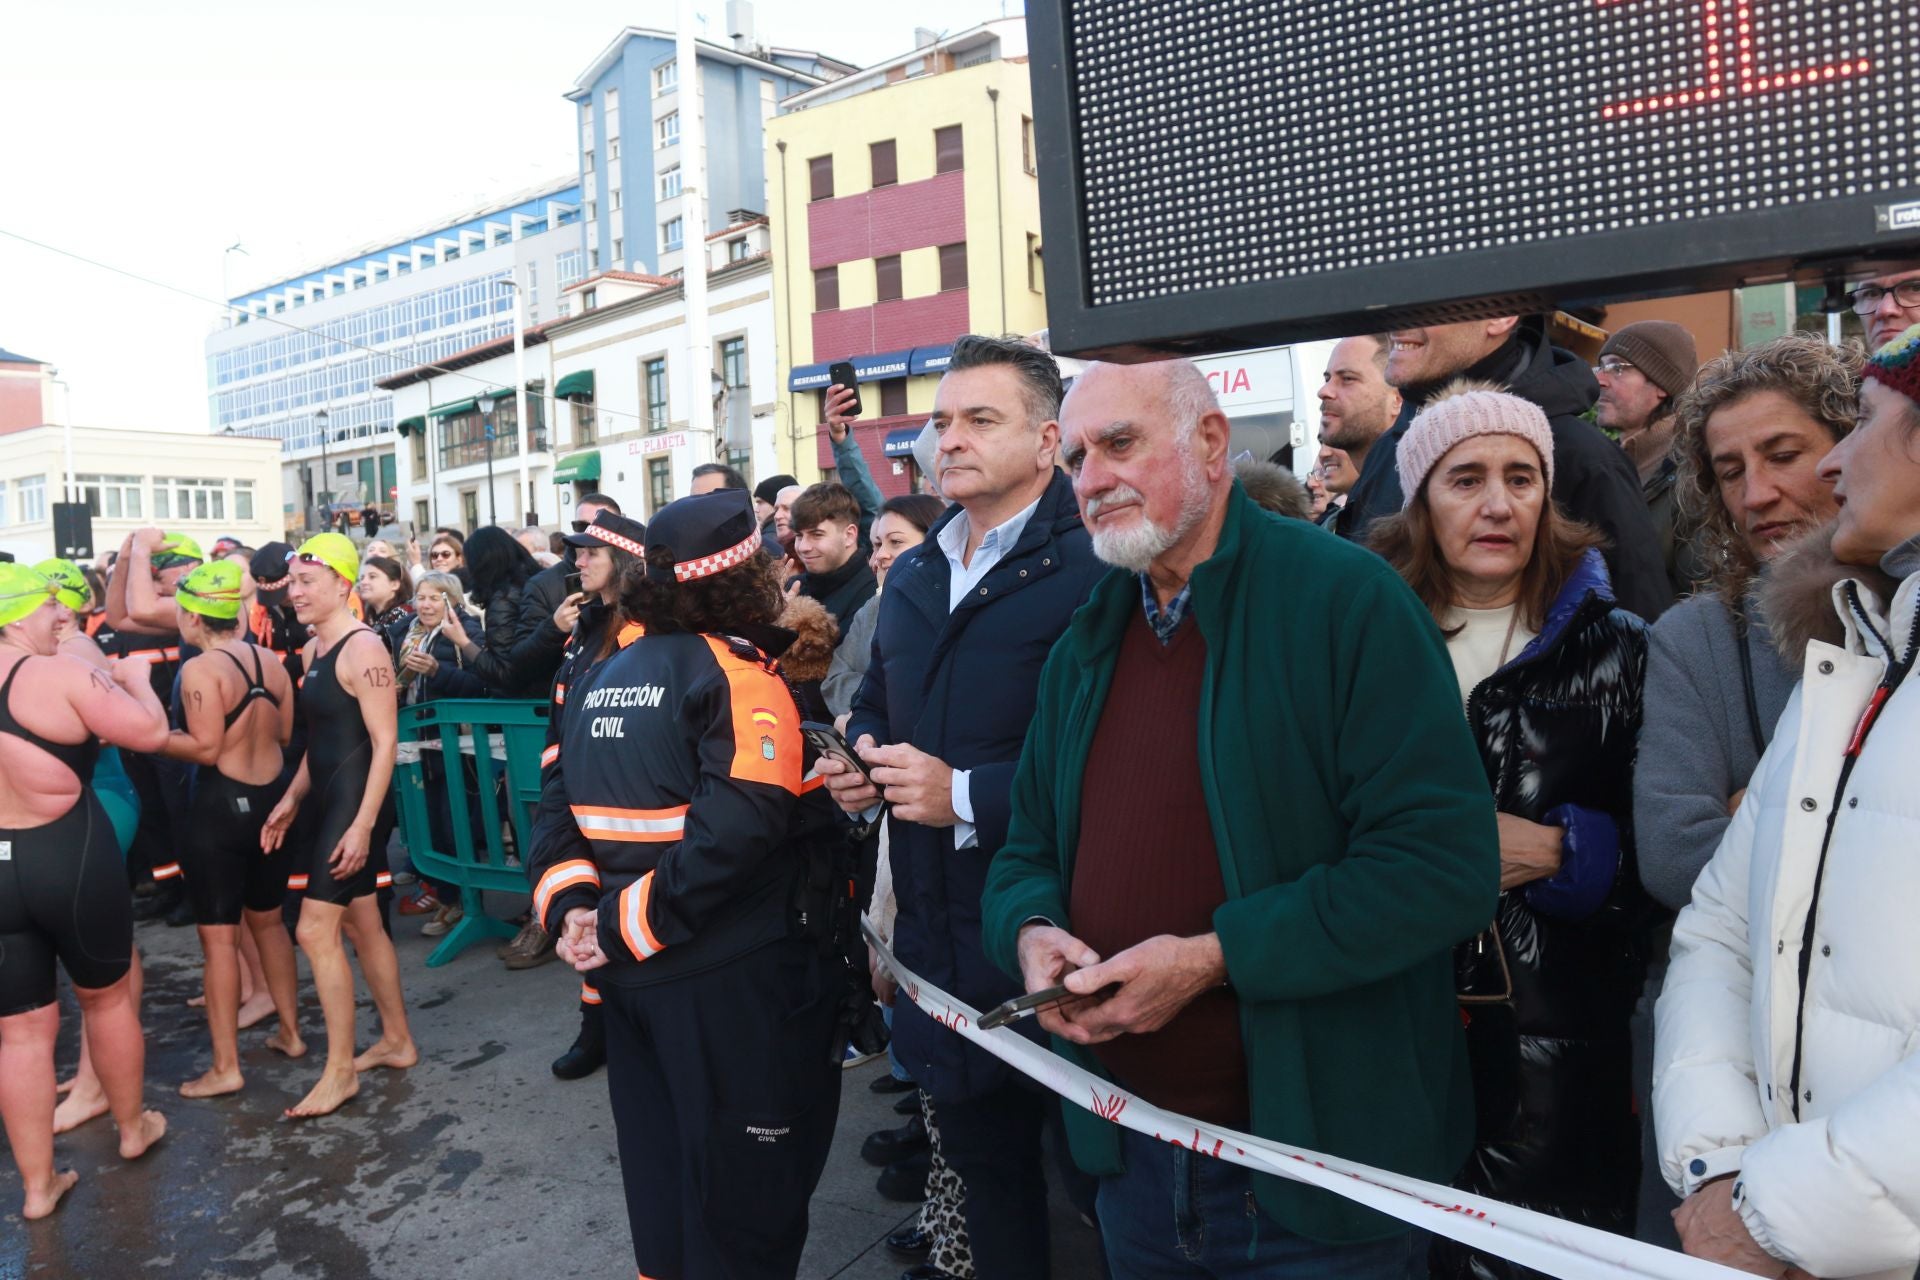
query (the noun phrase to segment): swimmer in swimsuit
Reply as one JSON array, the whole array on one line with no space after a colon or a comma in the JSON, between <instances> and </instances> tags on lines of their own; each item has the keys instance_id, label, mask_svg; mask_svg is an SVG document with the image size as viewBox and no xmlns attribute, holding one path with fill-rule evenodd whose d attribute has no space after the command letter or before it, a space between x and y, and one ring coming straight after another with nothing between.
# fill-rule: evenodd
<instances>
[{"instance_id":1,"label":"swimmer in swimsuit","mask_svg":"<svg viewBox=\"0 0 1920 1280\"><path fill-rule=\"evenodd\" d=\"M396 955L380 918L375 895L385 871L384 833L391 833L388 801L397 741L396 681L390 653L378 635L358 622L348 607L358 572L358 555L349 538L324 533L306 541L290 561L289 599L314 634L306 649L299 701L307 726L307 748L292 782L262 831L262 849L278 850L303 802L317 806L311 846L295 849L291 885L307 892L295 935L310 964L326 1022L328 1059L321 1079L301 1102L286 1112L289 1119L330 1114L358 1092L358 1073L376 1067L406 1069L419 1060L407 1023ZM383 1027L381 1038L364 1053L354 1057L354 982L341 937L344 926L350 932Z\"/></svg>"},{"instance_id":2,"label":"swimmer in swimsuit","mask_svg":"<svg viewBox=\"0 0 1920 1280\"><path fill-rule=\"evenodd\" d=\"M196 765L183 855L187 893L203 945L206 1009L213 1046L212 1069L179 1087L183 1097L198 1098L238 1092L243 1086L237 1044L241 990L239 927L243 919L257 946L279 1025L267 1045L294 1058L307 1052L297 1027L296 963L281 911L288 880L287 851L262 852L260 831L282 794L282 749L292 736L295 690L283 667L270 652L248 642L239 625L243 598L242 569L233 563L218 562L199 565L179 583L175 597L182 639L202 651L182 667L181 700L185 728L171 733L164 755Z\"/></svg>"},{"instance_id":3,"label":"swimmer in swimsuit","mask_svg":"<svg viewBox=\"0 0 1920 1280\"><path fill-rule=\"evenodd\" d=\"M130 903L112 827L88 783L100 740L134 751L156 751L166 739L166 717L144 669L123 663L110 674L57 651L54 586L25 565L0 564L0 1080L0 1114L25 1191L22 1215L31 1220L51 1214L78 1175L54 1168L56 965L65 969L78 995L94 1060L119 1132L119 1153L129 1160L144 1154L166 1131L165 1117L143 1108L144 1041L128 982L133 947Z\"/></svg>"}]
</instances>

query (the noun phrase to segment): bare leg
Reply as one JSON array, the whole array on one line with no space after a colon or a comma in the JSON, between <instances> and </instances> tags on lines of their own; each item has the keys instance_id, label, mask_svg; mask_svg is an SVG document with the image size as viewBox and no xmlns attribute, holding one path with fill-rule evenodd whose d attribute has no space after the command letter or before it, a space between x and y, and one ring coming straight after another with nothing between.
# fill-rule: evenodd
<instances>
[{"instance_id":1,"label":"bare leg","mask_svg":"<svg viewBox=\"0 0 1920 1280\"><path fill-rule=\"evenodd\" d=\"M375 894L354 899L348 910L346 928L359 958L360 966L382 1021L382 1038L354 1060L357 1072L379 1067L406 1069L416 1064L419 1056L409 1030L396 953L382 924Z\"/></svg>"},{"instance_id":2,"label":"bare leg","mask_svg":"<svg viewBox=\"0 0 1920 1280\"><path fill-rule=\"evenodd\" d=\"M55 1111L54 1132L61 1135L109 1111L107 1096L93 1067L90 1039L86 1030L86 1017L83 1005L80 1063L76 1075L68 1087L69 1091ZM135 946L128 976L136 1015L140 1009L144 983L141 958Z\"/></svg>"},{"instance_id":3,"label":"bare leg","mask_svg":"<svg viewBox=\"0 0 1920 1280\"><path fill-rule=\"evenodd\" d=\"M325 1022L327 1037L327 1058L322 1077L305 1098L284 1114L289 1118L301 1119L330 1114L358 1092L358 1078L353 1063L355 1022L353 974L343 946L341 928L347 909L309 897L304 901L296 935L301 949L308 957Z\"/></svg>"},{"instance_id":4,"label":"bare leg","mask_svg":"<svg viewBox=\"0 0 1920 1280\"><path fill-rule=\"evenodd\" d=\"M242 1030L248 1029L263 1021L275 1012L276 1006L263 971L262 960L251 929L238 929L237 934L241 964L240 977L240 1003L237 1015L238 1028Z\"/></svg>"},{"instance_id":5,"label":"bare leg","mask_svg":"<svg viewBox=\"0 0 1920 1280\"><path fill-rule=\"evenodd\" d=\"M207 1021L212 1042L213 1060L210 1071L179 1086L180 1095L191 1099L237 1093L245 1083L238 1063L237 1012L240 1001L241 973L237 943L238 927L231 925L201 925L198 930L203 950Z\"/></svg>"},{"instance_id":6,"label":"bare leg","mask_svg":"<svg viewBox=\"0 0 1920 1280\"><path fill-rule=\"evenodd\" d=\"M134 980L131 973L109 987L98 989L75 987L85 1018L84 1029L92 1051L92 1058L118 1129L121 1157L131 1160L143 1155L166 1132L166 1120L160 1113L143 1108L145 1045L133 995Z\"/></svg>"},{"instance_id":7,"label":"bare leg","mask_svg":"<svg viewBox=\"0 0 1920 1280\"><path fill-rule=\"evenodd\" d=\"M58 1005L51 1004L26 1013L0 1018L0 1116L25 1192L22 1215L29 1220L47 1217L78 1178L74 1171L55 1172L53 1158L53 1121L56 1099L53 1055L59 1020Z\"/></svg>"},{"instance_id":8,"label":"bare leg","mask_svg":"<svg viewBox=\"0 0 1920 1280\"><path fill-rule=\"evenodd\" d=\"M299 1032L297 1016L297 970L292 941L283 923L280 911L246 911L247 935L253 940L264 976L264 986L269 994L280 1025L267 1041L268 1047L294 1058L305 1056L307 1048Z\"/></svg>"}]
</instances>

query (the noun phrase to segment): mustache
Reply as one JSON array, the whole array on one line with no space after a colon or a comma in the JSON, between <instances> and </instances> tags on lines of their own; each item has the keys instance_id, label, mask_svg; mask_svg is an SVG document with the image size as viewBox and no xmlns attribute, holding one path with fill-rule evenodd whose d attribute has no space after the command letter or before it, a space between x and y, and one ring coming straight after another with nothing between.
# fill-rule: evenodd
<instances>
[{"instance_id":1,"label":"mustache","mask_svg":"<svg viewBox=\"0 0 1920 1280\"><path fill-rule=\"evenodd\" d=\"M1144 497L1139 491L1125 484L1116 484L1113 489L1102 495L1087 499L1087 519L1096 518L1100 512L1113 506L1121 506L1131 503L1144 504Z\"/></svg>"}]
</instances>

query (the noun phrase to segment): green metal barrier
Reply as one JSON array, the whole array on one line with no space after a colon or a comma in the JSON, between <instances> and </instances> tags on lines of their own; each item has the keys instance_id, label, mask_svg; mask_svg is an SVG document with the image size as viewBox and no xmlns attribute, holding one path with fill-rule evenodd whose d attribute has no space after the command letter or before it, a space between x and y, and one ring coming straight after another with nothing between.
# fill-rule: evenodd
<instances>
[{"instance_id":1,"label":"green metal barrier","mask_svg":"<svg viewBox=\"0 0 1920 1280\"><path fill-rule=\"evenodd\" d=\"M525 895L530 891L523 865L532 845L532 821L540 790L540 757L544 748L550 707L544 701L448 699L400 708L395 788L401 827L413 866L421 875L460 887L464 914L425 961L429 967L447 963L468 946L488 938L514 936L517 927L487 915L482 894L491 890ZM454 848L435 848L429 813L428 779L423 762L432 752L449 764L436 784L444 795ZM502 831L503 818L512 828L516 862L510 865ZM471 790L466 768L454 764L464 758L473 762L477 787ZM470 806L482 815L476 832ZM507 811L503 816L498 798L504 789Z\"/></svg>"}]
</instances>

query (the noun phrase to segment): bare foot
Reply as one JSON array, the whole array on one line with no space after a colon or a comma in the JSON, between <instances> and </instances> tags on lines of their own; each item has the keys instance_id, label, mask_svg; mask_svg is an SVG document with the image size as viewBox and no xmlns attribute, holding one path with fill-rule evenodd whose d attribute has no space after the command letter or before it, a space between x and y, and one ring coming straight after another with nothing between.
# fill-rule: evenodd
<instances>
[{"instance_id":1,"label":"bare foot","mask_svg":"<svg viewBox=\"0 0 1920 1280\"><path fill-rule=\"evenodd\" d=\"M100 1086L96 1082L85 1088L75 1088L57 1106L54 1117L54 1133L59 1134L66 1133L108 1112L109 1104Z\"/></svg>"},{"instance_id":2,"label":"bare foot","mask_svg":"<svg viewBox=\"0 0 1920 1280\"><path fill-rule=\"evenodd\" d=\"M160 1141L167 1131L167 1119L160 1113L153 1110L145 1110L136 1125L121 1128L119 1147L122 1158L128 1160L138 1159Z\"/></svg>"},{"instance_id":3,"label":"bare foot","mask_svg":"<svg viewBox=\"0 0 1920 1280\"><path fill-rule=\"evenodd\" d=\"M358 1093L358 1074L348 1076L342 1080L336 1080L331 1073L324 1073L320 1080L303 1100L283 1113L285 1119L307 1119L331 1114Z\"/></svg>"},{"instance_id":4,"label":"bare foot","mask_svg":"<svg viewBox=\"0 0 1920 1280\"><path fill-rule=\"evenodd\" d=\"M241 1031L254 1027L275 1014L275 1007L270 994L263 992L250 999L242 1002L237 1011L237 1026Z\"/></svg>"},{"instance_id":5,"label":"bare foot","mask_svg":"<svg viewBox=\"0 0 1920 1280\"><path fill-rule=\"evenodd\" d=\"M363 1072L377 1068L403 1070L418 1064L418 1055L416 1047L410 1039L394 1044L383 1039L355 1058L354 1065L356 1072Z\"/></svg>"},{"instance_id":6,"label":"bare foot","mask_svg":"<svg viewBox=\"0 0 1920 1280\"><path fill-rule=\"evenodd\" d=\"M179 1087L180 1096L187 1098L205 1098L236 1093L244 1087L244 1077L238 1069L223 1073L211 1069L200 1077L183 1083Z\"/></svg>"},{"instance_id":7,"label":"bare foot","mask_svg":"<svg viewBox=\"0 0 1920 1280\"><path fill-rule=\"evenodd\" d=\"M66 1193L76 1184L78 1176L76 1171L69 1170L55 1173L47 1191L37 1194L30 1192L26 1195L22 1212L25 1219L34 1220L46 1218L56 1210Z\"/></svg>"},{"instance_id":8,"label":"bare foot","mask_svg":"<svg viewBox=\"0 0 1920 1280\"><path fill-rule=\"evenodd\" d=\"M288 1057L296 1059L307 1055L308 1047L296 1029L280 1026L264 1041L267 1047Z\"/></svg>"}]
</instances>

